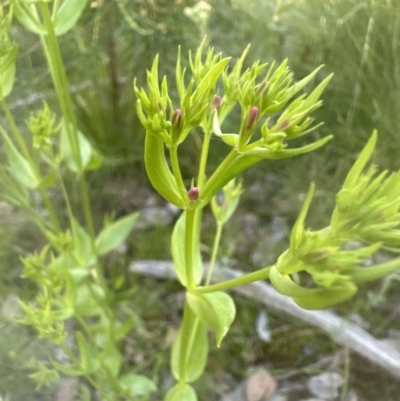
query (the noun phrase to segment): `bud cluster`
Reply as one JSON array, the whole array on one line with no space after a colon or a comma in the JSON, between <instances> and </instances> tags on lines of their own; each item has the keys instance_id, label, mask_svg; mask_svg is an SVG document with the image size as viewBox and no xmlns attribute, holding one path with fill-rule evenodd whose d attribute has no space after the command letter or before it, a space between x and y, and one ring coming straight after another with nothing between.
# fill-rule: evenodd
<instances>
[{"instance_id":1,"label":"bud cluster","mask_svg":"<svg viewBox=\"0 0 400 401\"><path fill-rule=\"evenodd\" d=\"M357 291L357 284L364 281L375 280L386 275L397 268L399 264L398 259L379 265L365 267L366 262L374 253L383 248L398 252L400 248L400 232L398 228L400 221L400 172L393 173L385 180L387 172L376 175L376 167L372 166L364 175L362 171L369 159L376 143L377 136L375 131L350 171L341 190L336 197L336 207L332 216L331 225L321 230L313 232L304 228L304 221L313 195L313 185L309 192L291 235L290 248L281 255L276 266L272 268L270 276L271 281L279 292L292 297L301 306L307 308L323 308L350 298ZM303 271L308 273L307 277L312 278L312 282L307 282L300 285L294 281L291 275L296 273L301 275ZM354 249L349 249L348 243L360 244Z\"/></svg>"}]
</instances>

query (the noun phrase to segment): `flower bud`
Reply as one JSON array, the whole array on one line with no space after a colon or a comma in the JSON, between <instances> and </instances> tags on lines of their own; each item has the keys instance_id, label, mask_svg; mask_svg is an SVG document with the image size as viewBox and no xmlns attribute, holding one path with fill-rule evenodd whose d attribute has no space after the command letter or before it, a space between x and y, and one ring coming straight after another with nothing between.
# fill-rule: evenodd
<instances>
[{"instance_id":1,"label":"flower bud","mask_svg":"<svg viewBox=\"0 0 400 401\"><path fill-rule=\"evenodd\" d=\"M278 126L277 130L279 131L283 131L290 125L291 121L288 119L286 120L285 120Z\"/></svg>"},{"instance_id":2,"label":"flower bud","mask_svg":"<svg viewBox=\"0 0 400 401\"><path fill-rule=\"evenodd\" d=\"M187 193L190 200L192 201L196 201L199 197L199 189L196 187L192 187Z\"/></svg>"},{"instance_id":3,"label":"flower bud","mask_svg":"<svg viewBox=\"0 0 400 401\"><path fill-rule=\"evenodd\" d=\"M179 131L182 129L183 123L183 114L181 110L180 109L176 109L173 114L171 121L174 128L178 131Z\"/></svg>"},{"instance_id":4,"label":"flower bud","mask_svg":"<svg viewBox=\"0 0 400 401\"><path fill-rule=\"evenodd\" d=\"M212 104L211 109L212 107L212 111L217 110L219 110L221 103L221 96L216 96L213 101Z\"/></svg>"},{"instance_id":5,"label":"flower bud","mask_svg":"<svg viewBox=\"0 0 400 401\"><path fill-rule=\"evenodd\" d=\"M255 106L253 106L250 110L248 117L246 129L249 130L250 130L253 128L258 116L259 112L258 108Z\"/></svg>"}]
</instances>

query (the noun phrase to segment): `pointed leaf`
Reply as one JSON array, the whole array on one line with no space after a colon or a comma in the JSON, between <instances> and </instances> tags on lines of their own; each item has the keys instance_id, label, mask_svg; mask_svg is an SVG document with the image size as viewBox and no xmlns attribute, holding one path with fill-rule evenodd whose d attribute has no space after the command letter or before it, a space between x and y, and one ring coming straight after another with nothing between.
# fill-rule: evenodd
<instances>
[{"instance_id":1,"label":"pointed leaf","mask_svg":"<svg viewBox=\"0 0 400 401\"><path fill-rule=\"evenodd\" d=\"M139 213L134 213L120 219L108 226L103 229L98 236L96 240L96 247L99 255L104 255L108 253L118 247L127 237L131 231Z\"/></svg>"},{"instance_id":2,"label":"pointed leaf","mask_svg":"<svg viewBox=\"0 0 400 401\"><path fill-rule=\"evenodd\" d=\"M87 373L90 372L90 364L91 358L88 344L82 333L78 330L76 333L76 338L79 352L80 356L80 363L83 371Z\"/></svg>"},{"instance_id":3,"label":"pointed leaf","mask_svg":"<svg viewBox=\"0 0 400 401\"><path fill-rule=\"evenodd\" d=\"M64 0L64 1L58 10L57 14L53 22L56 35L61 35L65 33L75 25L82 13L86 5L88 0Z\"/></svg>"},{"instance_id":4,"label":"pointed leaf","mask_svg":"<svg viewBox=\"0 0 400 401\"><path fill-rule=\"evenodd\" d=\"M290 93L290 97L294 96L297 93L307 85L313 79L323 66L324 65L322 65L318 67L312 72L307 76L301 80L295 83L292 87L288 89L288 93Z\"/></svg>"},{"instance_id":5,"label":"pointed leaf","mask_svg":"<svg viewBox=\"0 0 400 401\"><path fill-rule=\"evenodd\" d=\"M73 237L74 245L74 252L75 260L80 265L78 266L86 270L95 264L96 260L96 256L93 251L93 248L91 242L90 237L87 233L75 218L74 218L72 223L73 227L74 239Z\"/></svg>"},{"instance_id":6,"label":"pointed leaf","mask_svg":"<svg viewBox=\"0 0 400 401\"><path fill-rule=\"evenodd\" d=\"M162 137L156 133L150 132L146 132L145 147L145 164L147 173L151 183L156 190L169 202L177 206L182 209L185 209L188 205L188 199L182 199L182 197L174 176L169 168L164 151L164 143Z\"/></svg>"},{"instance_id":7,"label":"pointed leaf","mask_svg":"<svg viewBox=\"0 0 400 401\"><path fill-rule=\"evenodd\" d=\"M292 250L297 250L300 245L301 241L303 237L304 229L304 224L313 196L315 187L314 183L312 183L303 204L301 210L292 230L291 238L290 242Z\"/></svg>"},{"instance_id":8,"label":"pointed leaf","mask_svg":"<svg viewBox=\"0 0 400 401\"><path fill-rule=\"evenodd\" d=\"M347 273L355 283L370 281L374 281L379 279L387 275L400 268L400 258L396 258L388 262L376 265L363 267L356 267Z\"/></svg>"},{"instance_id":9,"label":"pointed leaf","mask_svg":"<svg viewBox=\"0 0 400 401\"><path fill-rule=\"evenodd\" d=\"M52 365L58 370L68 376L72 376L74 377L81 376L85 373L83 371L79 369L79 370L74 368L70 366L64 365L60 363L53 360L51 360Z\"/></svg>"},{"instance_id":10,"label":"pointed leaf","mask_svg":"<svg viewBox=\"0 0 400 401\"><path fill-rule=\"evenodd\" d=\"M23 185L28 188L33 189L38 187L40 183L35 174L30 164L21 154L17 149L13 143L9 140L3 129L1 129L5 143L6 152L7 154L10 166L9 170L14 177Z\"/></svg>"},{"instance_id":11,"label":"pointed leaf","mask_svg":"<svg viewBox=\"0 0 400 401\"><path fill-rule=\"evenodd\" d=\"M232 299L228 294L221 292L217 292L213 293L201 294L200 295L188 293L187 296L187 300L190 307L200 320L209 328L210 328L216 332L217 346L220 347L221 341L227 333L235 317L235 305Z\"/></svg>"},{"instance_id":12,"label":"pointed leaf","mask_svg":"<svg viewBox=\"0 0 400 401\"><path fill-rule=\"evenodd\" d=\"M0 74L0 100L3 99L8 96L11 92L13 87L15 76L15 65L14 63L8 67L5 71Z\"/></svg>"},{"instance_id":13,"label":"pointed leaf","mask_svg":"<svg viewBox=\"0 0 400 401\"><path fill-rule=\"evenodd\" d=\"M61 128L60 151L60 156L61 160L65 161L68 167L71 171L76 173L80 171L74 154L72 148L69 138L67 127L65 121ZM85 170L91 161L93 152L92 145L84 135L78 130L76 130L81 161L82 170ZM71 129L74 129L71 124Z\"/></svg>"},{"instance_id":14,"label":"pointed leaf","mask_svg":"<svg viewBox=\"0 0 400 401\"><path fill-rule=\"evenodd\" d=\"M12 1L14 13L20 23L28 30L38 35L43 35L47 34L47 31L40 21L37 16L35 16L31 10L28 5L21 5L19 1L15 0Z\"/></svg>"},{"instance_id":15,"label":"pointed leaf","mask_svg":"<svg viewBox=\"0 0 400 401\"><path fill-rule=\"evenodd\" d=\"M180 328L177 336L173 345L171 357L171 369L176 380L187 383L190 383L195 381L203 374L207 360L208 350L208 346L207 329L203 323L198 319L190 308L185 305L184 319ZM185 350L190 347L190 352L185 358L183 363L181 355L182 342L183 341ZM182 362L185 366L181 366Z\"/></svg>"},{"instance_id":16,"label":"pointed leaf","mask_svg":"<svg viewBox=\"0 0 400 401\"><path fill-rule=\"evenodd\" d=\"M357 160L352 167L349 172L346 178L342 188L347 189L352 188L356 183L362 171L368 162L374 150L377 140L377 132L378 131L374 130L370 138L360 154Z\"/></svg>"}]
</instances>

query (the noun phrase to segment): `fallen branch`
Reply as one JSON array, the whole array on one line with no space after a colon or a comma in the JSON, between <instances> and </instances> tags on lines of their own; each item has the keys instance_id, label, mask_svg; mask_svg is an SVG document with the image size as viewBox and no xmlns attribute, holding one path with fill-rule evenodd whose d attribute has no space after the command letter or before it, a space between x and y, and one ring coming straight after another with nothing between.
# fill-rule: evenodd
<instances>
[{"instance_id":1,"label":"fallen branch","mask_svg":"<svg viewBox=\"0 0 400 401\"><path fill-rule=\"evenodd\" d=\"M348 346L351 350L383 368L394 377L400 378L400 352L393 347L374 337L356 325L338 316L329 310L319 311L311 311L300 308L291 298L281 295L271 286L264 282L257 282L241 287L235 288L233 291L244 296L255 300L277 311L283 312L305 322L310 325L317 327L327 333L336 343ZM177 279L171 261L164 261L146 260L132 262L128 270L133 272L162 279ZM244 274L239 271L226 268L218 269L213 275L213 282L225 279L232 279Z\"/></svg>"}]
</instances>

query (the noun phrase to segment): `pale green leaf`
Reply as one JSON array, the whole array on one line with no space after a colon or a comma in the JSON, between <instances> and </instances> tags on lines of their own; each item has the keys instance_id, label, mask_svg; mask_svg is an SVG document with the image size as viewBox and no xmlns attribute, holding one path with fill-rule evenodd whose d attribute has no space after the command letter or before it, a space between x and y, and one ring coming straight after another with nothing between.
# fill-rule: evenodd
<instances>
[{"instance_id":1,"label":"pale green leaf","mask_svg":"<svg viewBox=\"0 0 400 401\"><path fill-rule=\"evenodd\" d=\"M145 376L130 373L121 377L120 382L127 390L131 398L132 397L149 397L151 393L157 390L155 383L151 380Z\"/></svg>"},{"instance_id":2,"label":"pale green leaf","mask_svg":"<svg viewBox=\"0 0 400 401\"><path fill-rule=\"evenodd\" d=\"M38 35L43 35L47 34L47 31L40 21L37 15L33 13L32 7L28 5L24 6L21 2L17 0L12 1L13 6L13 10L15 15L20 23L28 30Z\"/></svg>"},{"instance_id":3,"label":"pale green leaf","mask_svg":"<svg viewBox=\"0 0 400 401\"><path fill-rule=\"evenodd\" d=\"M9 139L2 128L3 136L5 143L5 148L8 158L10 164L9 169L10 173L23 185L28 188L33 189L38 187L40 183L37 177L30 164L21 154L17 149L13 143Z\"/></svg>"},{"instance_id":4,"label":"pale green leaf","mask_svg":"<svg viewBox=\"0 0 400 401\"><path fill-rule=\"evenodd\" d=\"M314 183L312 183L305 199L298 217L292 231L290 243L292 249L295 250L300 246L304 233L304 224L313 196L315 187Z\"/></svg>"},{"instance_id":5,"label":"pale green leaf","mask_svg":"<svg viewBox=\"0 0 400 401\"><path fill-rule=\"evenodd\" d=\"M207 329L203 323L197 318L192 310L186 305L185 307L184 318L172 348L171 365L171 369L174 376L178 381L182 381L186 383L190 383L195 381L203 374L207 360L208 350L208 346ZM182 341L185 352L190 346L190 351L187 355L184 361L182 361L181 353Z\"/></svg>"},{"instance_id":6,"label":"pale green leaf","mask_svg":"<svg viewBox=\"0 0 400 401\"><path fill-rule=\"evenodd\" d=\"M103 229L98 236L96 240L96 248L100 256L108 253L118 247L127 237L131 231L136 220L139 214L138 213L134 213L120 219L108 226Z\"/></svg>"},{"instance_id":7,"label":"pale green leaf","mask_svg":"<svg viewBox=\"0 0 400 401\"><path fill-rule=\"evenodd\" d=\"M342 188L347 189L351 188L356 184L358 179L364 168L368 162L374 150L377 140L377 132L378 131L374 130L370 138L357 159L357 160L353 165L348 174L345 180Z\"/></svg>"},{"instance_id":8,"label":"pale green leaf","mask_svg":"<svg viewBox=\"0 0 400 401\"><path fill-rule=\"evenodd\" d=\"M80 331L76 331L76 337L80 358L80 364L83 371L87 373L91 371L90 367L91 357L88 342L87 344L86 340L83 335Z\"/></svg>"},{"instance_id":9,"label":"pale green leaf","mask_svg":"<svg viewBox=\"0 0 400 401\"><path fill-rule=\"evenodd\" d=\"M102 365L106 367L107 367L109 373L115 378L117 377L120 371L123 361L123 357L118 349L113 347L109 349L103 354L102 359Z\"/></svg>"},{"instance_id":10,"label":"pale green leaf","mask_svg":"<svg viewBox=\"0 0 400 401\"><path fill-rule=\"evenodd\" d=\"M58 11L53 23L56 35L61 35L65 33L75 25L82 13L86 5L88 0L64 0Z\"/></svg>"},{"instance_id":11,"label":"pale green leaf","mask_svg":"<svg viewBox=\"0 0 400 401\"><path fill-rule=\"evenodd\" d=\"M168 391L166 396L165 401L197 401L197 397L195 392L193 388L188 384L182 384L178 383Z\"/></svg>"},{"instance_id":12,"label":"pale green leaf","mask_svg":"<svg viewBox=\"0 0 400 401\"><path fill-rule=\"evenodd\" d=\"M13 63L9 65L7 69L3 71L0 75L0 100L5 98L6 97L11 93L13 86L15 78L15 64Z\"/></svg>"},{"instance_id":13,"label":"pale green leaf","mask_svg":"<svg viewBox=\"0 0 400 401\"><path fill-rule=\"evenodd\" d=\"M59 371L62 373L63 373L68 376L74 376L72 377L81 376L85 373L82 370L73 368L72 366L64 365L60 363L53 360L51 360L52 365Z\"/></svg>"},{"instance_id":14,"label":"pale green leaf","mask_svg":"<svg viewBox=\"0 0 400 401\"><path fill-rule=\"evenodd\" d=\"M60 149L60 156L61 160L66 162L67 165L70 170L76 173L81 171L77 164L76 156L73 151L69 138L68 131L65 122L61 126ZM85 170L91 161L92 159L93 150L91 145L87 138L78 130L76 130L77 139L78 139L77 143L79 148L81 164L82 170ZM71 124L71 131L75 131Z\"/></svg>"},{"instance_id":15,"label":"pale green leaf","mask_svg":"<svg viewBox=\"0 0 400 401\"><path fill-rule=\"evenodd\" d=\"M215 331L218 348L220 345L222 340L227 333L235 317L235 306L233 300L228 294L221 292L201 294L200 295L188 293L187 296L187 300L190 307L200 320L209 328Z\"/></svg>"},{"instance_id":16,"label":"pale green leaf","mask_svg":"<svg viewBox=\"0 0 400 401\"><path fill-rule=\"evenodd\" d=\"M74 252L75 262L77 262L81 268L86 270L92 266L96 263L96 256L94 253L90 238L90 237L87 233L75 218L72 221L74 237Z\"/></svg>"}]
</instances>

